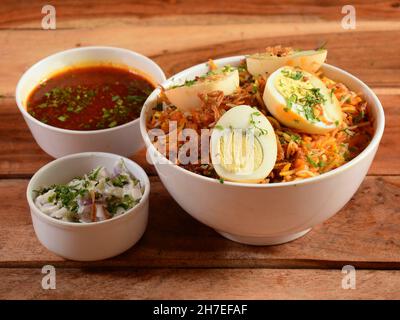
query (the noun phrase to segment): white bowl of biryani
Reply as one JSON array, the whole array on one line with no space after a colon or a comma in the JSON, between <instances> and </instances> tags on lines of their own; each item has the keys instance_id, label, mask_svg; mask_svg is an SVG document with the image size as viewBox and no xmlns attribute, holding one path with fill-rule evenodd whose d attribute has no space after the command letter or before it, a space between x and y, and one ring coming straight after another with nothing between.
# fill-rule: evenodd
<instances>
[{"instance_id":1,"label":"white bowl of biryani","mask_svg":"<svg viewBox=\"0 0 400 320\"><path fill-rule=\"evenodd\" d=\"M163 83L164 92L158 89L150 95L141 112L141 131L148 149L149 158L153 161L160 177L168 191L181 207L197 220L211 227L228 239L242 243L256 245L273 245L287 242L303 236L314 226L333 216L351 199L364 179L376 153L384 130L384 113L381 103L372 90L358 78L339 68L323 63L326 57L326 50L312 52L318 55L316 62L300 58L291 59L274 57L272 63L256 60L264 56L235 56L197 65L179 73ZM212 160L221 155L215 152L214 134L225 126L242 126L250 108L247 104L257 108L246 123L262 126L260 134L269 132L259 146L267 160L258 162L267 172L253 172L249 175L240 176ZM182 165L178 160L170 161L160 149L160 141L149 135L149 129L168 131L169 120L177 120L177 131L187 128L211 129L210 164ZM325 116L340 117L333 121L321 122L321 113L309 114L310 119L303 114L303 119L292 112L296 103L300 104L302 112L309 110L309 99L296 91L295 100L291 92L282 101L275 87L266 89L271 74L277 77L287 76L295 89L298 81L304 81L299 86L311 85L306 91L312 93L320 104L315 106L324 107L328 100L332 103L323 110ZM230 92L231 74L237 68L239 73L240 87L239 91ZM199 89L203 90L220 88L229 94L210 92L200 98L189 95ZM299 61L305 62L304 70L300 69L300 74L289 68ZM286 127L278 118L287 124L294 119L293 127ZM251 69L254 74L250 74L246 66L246 60ZM266 66L271 69L267 74L262 74ZM318 133L306 133L301 130L318 131ZM211 73L213 78L209 81L204 81ZM319 87L313 89L311 81ZM261 120L254 122L253 115ZM175 102L176 106L171 106L171 99ZM282 66L283 59L284 69L275 70ZM292 118L284 118L288 113ZM190 110L192 104L198 105ZM223 80L223 84L214 82ZM275 104L279 100L282 106ZM187 95L180 95L179 90Z\"/></svg>"},{"instance_id":2,"label":"white bowl of biryani","mask_svg":"<svg viewBox=\"0 0 400 320\"><path fill-rule=\"evenodd\" d=\"M16 88L16 103L38 145L47 153L56 158L75 153L90 151L95 151L115 153L124 156L130 156L145 146L140 134L139 115L144 101L157 85L165 80L165 75L159 66L149 58L133 51L120 48L95 46L71 49L51 55L41 60L28 69L21 77Z\"/></svg>"},{"instance_id":3,"label":"white bowl of biryani","mask_svg":"<svg viewBox=\"0 0 400 320\"><path fill-rule=\"evenodd\" d=\"M49 250L62 257L73 260L86 261L91 261L109 258L124 252L136 243L142 236L147 226L150 185L148 177L142 168L133 161L114 154L95 152L88 152L68 156L52 161L37 171L30 181L27 188L27 198L31 213L34 230L40 242Z\"/></svg>"}]
</instances>

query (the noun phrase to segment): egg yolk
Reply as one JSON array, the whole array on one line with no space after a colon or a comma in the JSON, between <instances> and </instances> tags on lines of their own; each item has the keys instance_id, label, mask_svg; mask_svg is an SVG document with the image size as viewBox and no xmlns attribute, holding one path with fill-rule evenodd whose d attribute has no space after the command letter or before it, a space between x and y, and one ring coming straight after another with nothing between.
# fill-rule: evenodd
<instances>
[{"instance_id":1,"label":"egg yolk","mask_svg":"<svg viewBox=\"0 0 400 320\"><path fill-rule=\"evenodd\" d=\"M263 149L253 130L229 129L224 132L220 137L218 143L218 149L220 161L220 165L228 172L239 174L250 174L259 168L263 159Z\"/></svg>"},{"instance_id":2,"label":"egg yolk","mask_svg":"<svg viewBox=\"0 0 400 320\"><path fill-rule=\"evenodd\" d=\"M314 87L308 79L304 79L303 74L301 71L294 72L286 70L282 70L282 74L276 78L275 82L275 86L280 93L287 99L289 99L291 95L296 94L298 99L304 98L308 90L312 89Z\"/></svg>"},{"instance_id":3,"label":"egg yolk","mask_svg":"<svg viewBox=\"0 0 400 320\"><path fill-rule=\"evenodd\" d=\"M276 77L274 84L279 93L283 96L286 101L286 107L283 111L289 111L289 109L299 114L304 115L307 120L312 122L319 121L318 116L318 111L314 109L315 106L322 104L326 101L319 88L316 88L312 83L309 78L304 75L301 71L293 71L284 69L278 77Z\"/></svg>"}]
</instances>

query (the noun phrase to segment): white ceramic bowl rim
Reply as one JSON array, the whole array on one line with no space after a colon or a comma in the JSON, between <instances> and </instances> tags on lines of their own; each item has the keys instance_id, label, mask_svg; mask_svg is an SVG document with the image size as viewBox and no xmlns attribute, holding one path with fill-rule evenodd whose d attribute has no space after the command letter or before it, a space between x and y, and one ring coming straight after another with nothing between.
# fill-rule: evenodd
<instances>
[{"instance_id":1,"label":"white ceramic bowl rim","mask_svg":"<svg viewBox=\"0 0 400 320\"><path fill-rule=\"evenodd\" d=\"M28 203L30 207L35 209L35 212L38 212L40 216L50 223L57 225L61 225L74 228L88 228L115 222L121 219L123 219L137 211L146 203L150 193L150 182L145 170L135 162L125 157L109 153L101 152L86 152L80 153L73 154L56 159L48 163L39 169L33 176L28 185L26 193ZM85 156L117 157L118 159L122 159L127 163L129 162L134 165L137 171L142 173L144 181L144 192L140 201L137 205L117 217L106 220L88 223L77 223L59 220L51 217L39 210L34 203L32 196L32 182L35 176L38 176L42 174L51 167L61 162L76 158L87 157Z\"/></svg>"},{"instance_id":2,"label":"white ceramic bowl rim","mask_svg":"<svg viewBox=\"0 0 400 320\"><path fill-rule=\"evenodd\" d=\"M262 184L241 183L237 182L224 181L223 184L228 186L235 187L258 188L279 188L289 186L294 186L316 182L345 171L358 163L377 147L383 134L385 124L385 120L383 108L375 93L362 81L346 71L334 66L324 63L324 67L343 74L357 83L372 95L376 109L376 126L374 136L366 148L358 155L350 161L332 170L317 176L295 181L274 183ZM147 100L151 101L159 94L160 89L156 88L146 101L142 109L140 119L140 127L143 138L148 148L151 148L153 154L157 154L157 157L164 159L162 165L170 165L184 173L208 183L221 183L216 179L204 176L194 173L175 164L158 152L158 151L151 142L147 133L146 116L147 104ZM166 88L175 81L175 78L181 78L194 69L198 69L204 66L204 62L181 71L168 79L160 85ZM245 59L245 55L240 55L213 60L217 65L231 64L236 64L241 60Z\"/></svg>"},{"instance_id":3,"label":"white ceramic bowl rim","mask_svg":"<svg viewBox=\"0 0 400 320\"><path fill-rule=\"evenodd\" d=\"M33 65L27 70L24 73L21 77L16 87L15 95L18 107L22 114L30 119L37 124L43 127L56 131L64 133L75 134L83 134L88 135L95 134L99 132L108 132L120 129L128 126L136 122L141 121L137 118L124 124L115 127L102 129L90 130L76 130L66 129L60 128L46 124L40 121L28 113L23 104L19 101L18 97L18 93L22 82L26 76L30 72L39 65L47 63L48 60L56 58L65 54L72 53L89 50L106 50L123 52L144 60L152 64L161 75L164 75L164 73L158 64L149 58L139 53L132 51L128 49L108 46L86 46L84 47L74 48L61 51L46 57L40 60ZM144 72L148 77L152 77Z\"/></svg>"}]
</instances>

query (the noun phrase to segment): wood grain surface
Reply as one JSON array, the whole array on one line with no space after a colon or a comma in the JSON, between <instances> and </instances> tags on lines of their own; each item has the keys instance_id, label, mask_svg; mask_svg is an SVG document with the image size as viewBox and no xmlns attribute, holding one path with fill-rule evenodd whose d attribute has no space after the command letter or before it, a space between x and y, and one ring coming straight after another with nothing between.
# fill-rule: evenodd
<instances>
[{"instance_id":1,"label":"wood grain surface","mask_svg":"<svg viewBox=\"0 0 400 320\"><path fill-rule=\"evenodd\" d=\"M363 267L383 268L387 267L400 269L400 176L373 176L366 179L353 199L336 215L324 223L315 227L310 233L300 239L280 246L260 247L237 244L223 238L213 230L199 223L182 210L166 191L158 177L151 177L150 217L147 231L138 244L123 254L113 259L90 263L66 261L46 250L35 237L30 219L29 210L26 201L18 201L26 190L27 180L0 180L0 193L12 207L0 207L0 216L3 217L0 227L0 267L41 266L48 263L59 266L80 267L84 266L159 267L236 267L244 268L260 267L340 268L346 264Z\"/></svg>"},{"instance_id":2,"label":"wood grain surface","mask_svg":"<svg viewBox=\"0 0 400 320\"><path fill-rule=\"evenodd\" d=\"M168 299L224 299L301 299L391 299L400 298L400 163L400 1L351 1L356 10L357 22L355 31L341 28L342 8L348 1L186 1L84 1L51 1L57 11L57 30L41 30L41 1L22 1L2 0L0 8L0 204L0 299L89 299L93 298ZM177 205L160 182L153 167L145 161L145 150L132 157L150 174L152 185L149 226L144 236L136 246L116 258L90 263L67 261L51 253L41 246L34 234L25 197L25 190L30 177L43 165L52 160L35 142L15 104L15 87L21 74L34 63L50 54L69 48L91 45L107 45L127 48L148 55L160 65L168 76L207 59L256 52L269 45L280 44L303 48L314 48L327 40L328 62L356 75L374 90L384 106L386 118L385 133L376 157L367 177L354 197L339 213L298 240L280 246L256 247L241 245L224 239L211 229L194 220ZM47 291L41 289L41 266L51 264L57 267L57 290ZM341 286L341 267L349 263L357 268L357 290L344 290Z\"/></svg>"},{"instance_id":3,"label":"wood grain surface","mask_svg":"<svg viewBox=\"0 0 400 320\"><path fill-rule=\"evenodd\" d=\"M20 299L22 290L24 298L33 299L170 299L195 299L199 300L214 299L366 299L397 299L400 293L400 271L388 270L384 271L370 270L361 270L357 272L357 284L355 289L342 289L342 283L343 275L340 270L263 269L147 269L128 269L124 268L104 269L91 268L79 269L62 269L57 272L57 285L55 290L41 290L42 273L40 268L18 269L1 268L0 275L2 282L0 289L0 299Z\"/></svg>"}]
</instances>

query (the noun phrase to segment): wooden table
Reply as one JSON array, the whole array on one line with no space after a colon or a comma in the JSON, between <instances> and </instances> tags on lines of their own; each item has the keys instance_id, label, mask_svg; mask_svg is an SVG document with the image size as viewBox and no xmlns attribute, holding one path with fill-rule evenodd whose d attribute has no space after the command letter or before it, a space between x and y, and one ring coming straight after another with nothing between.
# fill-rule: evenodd
<instances>
[{"instance_id":1,"label":"wooden table","mask_svg":"<svg viewBox=\"0 0 400 320\"><path fill-rule=\"evenodd\" d=\"M351 1L357 11L356 30L341 29L341 8L347 1L332 4L327 1L320 7L316 1L302 1L301 5L289 0L275 1L276 5L261 1L146 1L147 5L123 0L109 3L93 0L82 2L72 1L51 1L57 11L57 30L41 30L41 1L2 1L0 7L0 226L0 298L58 299L63 298L141 298L191 298L195 299L218 298L307 298L400 298L400 213L400 1ZM25 195L28 180L41 166L52 160L36 144L16 106L14 98L15 86L21 73L38 60L52 53L74 47L92 45L108 45L128 48L149 56L160 65L168 76L194 64L213 58L258 51L269 45L280 44L311 49L326 39L329 52L329 62L353 73L373 88L381 100L386 112L386 129L379 151L366 179L352 200L337 215L315 228L304 237L288 244L268 247L255 247L238 244L224 239L211 229L195 221L178 206L164 188L152 167L146 163L143 152L132 157L144 167L151 177L152 186L149 224L145 235L135 247L113 259L90 263L67 261L51 253L41 246L34 234ZM57 274L57 290L43 290L41 268L47 264L55 266ZM356 290L343 290L341 284L343 276L341 269L346 263L356 267Z\"/></svg>"}]
</instances>

